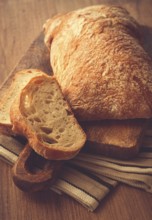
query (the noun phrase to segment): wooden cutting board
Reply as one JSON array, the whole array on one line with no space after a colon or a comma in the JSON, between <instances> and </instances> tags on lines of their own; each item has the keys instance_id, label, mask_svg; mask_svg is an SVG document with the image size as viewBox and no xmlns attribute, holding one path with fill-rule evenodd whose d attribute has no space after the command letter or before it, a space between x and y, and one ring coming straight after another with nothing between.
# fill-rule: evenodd
<instances>
[{"instance_id":1,"label":"wooden cutting board","mask_svg":"<svg viewBox=\"0 0 152 220\"><path fill-rule=\"evenodd\" d=\"M91 123L87 122L80 123L83 128L87 134L88 140L84 149L92 153L96 153L114 157L119 158L124 158L126 159L134 156L138 153L142 135L143 135L147 121L145 120L126 120L122 121L114 120L104 120L106 121L95 122ZM0 93L1 98L7 91L10 85L13 77L17 71L24 69L33 68L39 69L45 72L50 75L52 75L52 70L50 65L50 61L49 52L44 43L44 37L43 33L39 33L41 34L36 38L20 61L3 84Z\"/></svg>"}]
</instances>

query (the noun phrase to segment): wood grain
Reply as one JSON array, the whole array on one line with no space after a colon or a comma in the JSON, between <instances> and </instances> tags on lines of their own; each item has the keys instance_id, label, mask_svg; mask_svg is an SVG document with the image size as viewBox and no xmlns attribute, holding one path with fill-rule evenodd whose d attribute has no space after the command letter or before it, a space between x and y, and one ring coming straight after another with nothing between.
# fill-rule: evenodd
<instances>
[{"instance_id":1,"label":"wood grain","mask_svg":"<svg viewBox=\"0 0 152 220\"><path fill-rule=\"evenodd\" d=\"M123 219L126 220L145 220L150 220L152 216L152 196L146 192L122 185L118 188L105 199L94 213L90 213L74 200L66 196L60 196L47 191L31 194L24 193L15 187L12 180L10 167L3 162L0 161L0 219L7 220L15 220L20 219L24 220L35 219L39 220L44 219L62 220L88 219L99 220L97 219L108 220L108 219L115 220ZM3 82L30 45L42 29L42 26L46 19L59 12L67 11L90 5L104 3L109 3L120 4L127 8L131 13L142 25L142 27L146 34L146 41L145 48L151 53L152 44L151 40L152 34L152 0L104 0L106 1L98 0L65 0L67 1L61 0L56 1L50 0L41 0L37 1L25 0L20 1L14 0L0 0L0 16L1 14L0 25L1 29L0 36L0 85Z\"/></svg>"}]
</instances>

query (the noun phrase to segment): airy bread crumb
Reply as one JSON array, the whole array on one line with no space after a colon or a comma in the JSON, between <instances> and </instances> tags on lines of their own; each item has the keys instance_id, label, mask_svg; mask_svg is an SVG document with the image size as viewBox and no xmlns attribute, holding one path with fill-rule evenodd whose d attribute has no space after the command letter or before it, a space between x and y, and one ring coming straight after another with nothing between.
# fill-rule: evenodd
<instances>
[{"instance_id":1,"label":"airy bread crumb","mask_svg":"<svg viewBox=\"0 0 152 220\"><path fill-rule=\"evenodd\" d=\"M44 157L48 159L59 160L69 159L75 156L80 150L83 146L86 140L85 134L79 125L74 116L67 102L64 98L57 82L55 78L45 75L41 75L33 78L26 86L22 91L19 98L15 101L11 108L10 114L13 127L13 131L19 134L25 135L27 138L31 147L39 154Z\"/></svg>"}]
</instances>

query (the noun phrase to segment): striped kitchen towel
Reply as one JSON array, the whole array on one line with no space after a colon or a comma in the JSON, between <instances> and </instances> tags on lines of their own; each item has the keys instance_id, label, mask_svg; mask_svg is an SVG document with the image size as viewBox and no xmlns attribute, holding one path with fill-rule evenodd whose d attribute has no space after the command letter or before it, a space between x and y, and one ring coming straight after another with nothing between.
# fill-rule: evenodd
<instances>
[{"instance_id":1,"label":"striped kitchen towel","mask_svg":"<svg viewBox=\"0 0 152 220\"><path fill-rule=\"evenodd\" d=\"M51 186L51 190L53 190L61 194L65 193L70 196L76 200L89 210L93 211L97 208L99 204L108 193L120 182L122 182L134 187L139 188L151 193L152 191L152 128L147 130L147 131L143 141L143 145L140 152L136 158L129 160L118 160L102 156L87 154L89 153L81 153L73 159L69 161L66 164L63 171L53 186ZM16 138L0 135L0 158L13 165L17 159L19 154L25 145L20 142Z\"/></svg>"},{"instance_id":2,"label":"striped kitchen towel","mask_svg":"<svg viewBox=\"0 0 152 220\"><path fill-rule=\"evenodd\" d=\"M148 192L152 193L152 129L148 129L146 133L143 141L141 151L136 158L129 160L119 160L106 157L88 154L79 154L77 157L70 161L69 165L72 165L78 167L81 171L84 170L90 173L93 173L100 176L104 176L111 179L128 184L128 185L142 189Z\"/></svg>"},{"instance_id":3,"label":"striped kitchen towel","mask_svg":"<svg viewBox=\"0 0 152 220\"><path fill-rule=\"evenodd\" d=\"M118 183L116 180L113 180L104 176L86 172L88 171L82 171L77 168L70 165L66 165L63 170L63 171L53 186L51 186L51 190L52 190L60 194L64 193L70 196L76 200L90 211L94 211L98 206L100 202ZM24 144L19 141L15 138L3 135L0 135L0 158L5 161L11 165L13 165L16 161L18 157L24 146Z\"/></svg>"}]
</instances>

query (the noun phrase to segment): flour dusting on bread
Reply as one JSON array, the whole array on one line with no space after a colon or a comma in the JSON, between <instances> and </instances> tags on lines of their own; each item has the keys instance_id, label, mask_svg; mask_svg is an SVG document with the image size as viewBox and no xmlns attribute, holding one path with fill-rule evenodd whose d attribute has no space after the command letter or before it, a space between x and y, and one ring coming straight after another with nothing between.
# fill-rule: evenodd
<instances>
[{"instance_id":1,"label":"flour dusting on bread","mask_svg":"<svg viewBox=\"0 0 152 220\"><path fill-rule=\"evenodd\" d=\"M50 60L53 71L62 89L63 93L69 102L76 116L80 120L122 119L143 118L152 118L152 61L141 45L140 38L140 28L138 24L129 14L125 9L117 6L97 5L74 11L51 18L44 26L45 38L45 42L50 52Z\"/></svg>"}]
</instances>

